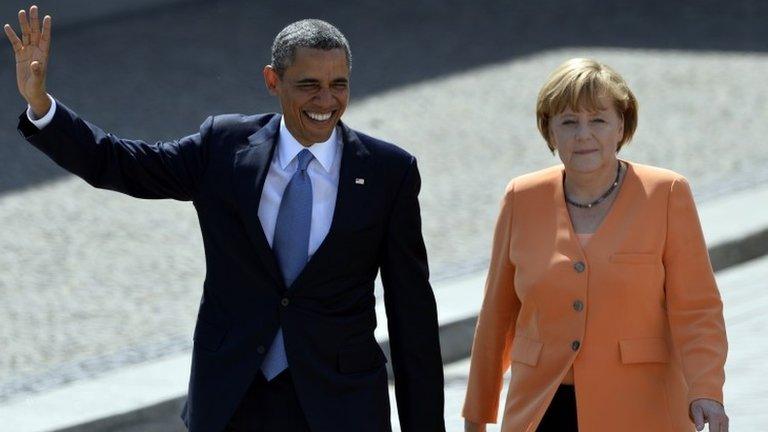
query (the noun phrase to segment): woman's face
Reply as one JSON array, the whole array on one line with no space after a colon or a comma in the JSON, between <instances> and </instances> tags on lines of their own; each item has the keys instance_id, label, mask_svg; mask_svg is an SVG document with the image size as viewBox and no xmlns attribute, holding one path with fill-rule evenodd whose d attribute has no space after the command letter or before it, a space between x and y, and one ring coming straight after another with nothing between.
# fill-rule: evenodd
<instances>
[{"instance_id":1,"label":"woman's face","mask_svg":"<svg viewBox=\"0 0 768 432\"><path fill-rule=\"evenodd\" d=\"M573 111L568 107L562 112L552 117L550 124L550 140L556 149L560 158L567 169L577 172L590 172L595 171L609 164L614 167L618 144L623 136L623 120L608 97L599 99L601 108L593 111L584 109Z\"/></svg>"}]
</instances>

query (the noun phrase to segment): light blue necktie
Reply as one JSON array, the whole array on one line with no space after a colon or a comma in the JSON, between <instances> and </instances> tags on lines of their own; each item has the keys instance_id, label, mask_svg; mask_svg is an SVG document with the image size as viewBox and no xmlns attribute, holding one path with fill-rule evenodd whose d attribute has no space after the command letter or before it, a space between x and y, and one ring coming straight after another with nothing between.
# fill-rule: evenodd
<instances>
[{"instance_id":1,"label":"light blue necktie","mask_svg":"<svg viewBox=\"0 0 768 432\"><path fill-rule=\"evenodd\" d=\"M312 211L312 187L311 180L307 171L308 164L312 161L313 155L309 150L304 149L297 155L298 167L284 191L277 217L272 248L275 254L285 282L286 287L290 288L308 261L308 253ZM267 380L271 380L288 367L283 337L282 328L279 328L274 340L262 364L261 368Z\"/></svg>"}]
</instances>

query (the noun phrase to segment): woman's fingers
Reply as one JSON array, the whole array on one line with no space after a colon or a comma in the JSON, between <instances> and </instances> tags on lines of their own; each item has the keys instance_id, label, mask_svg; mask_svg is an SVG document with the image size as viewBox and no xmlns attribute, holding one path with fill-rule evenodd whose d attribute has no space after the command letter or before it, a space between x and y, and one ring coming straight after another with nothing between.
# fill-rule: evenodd
<instances>
[{"instance_id":1,"label":"woman's fingers","mask_svg":"<svg viewBox=\"0 0 768 432\"><path fill-rule=\"evenodd\" d=\"M710 408L705 412L705 416L709 425L710 432L728 432L729 424L729 420L722 407Z\"/></svg>"},{"instance_id":2,"label":"woman's fingers","mask_svg":"<svg viewBox=\"0 0 768 432\"><path fill-rule=\"evenodd\" d=\"M721 432L720 423L716 421L714 421L710 418L708 418L709 430L709 432Z\"/></svg>"},{"instance_id":3,"label":"woman's fingers","mask_svg":"<svg viewBox=\"0 0 768 432\"><path fill-rule=\"evenodd\" d=\"M691 408L691 412L694 423L697 431L702 431L704 427L704 413L702 407L698 404L694 403Z\"/></svg>"},{"instance_id":4,"label":"woman's fingers","mask_svg":"<svg viewBox=\"0 0 768 432\"><path fill-rule=\"evenodd\" d=\"M729 428L729 419L725 412L724 408L719 402L706 399L700 399L695 401L691 405L691 416L698 431L703 430L705 423L709 423L709 432L728 432Z\"/></svg>"},{"instance_id":5,"label":"woman's fingers","mask_svg":"<svg viewBox=\"0 0 768 432\"><path fill-rule=\"evenodd\" d=\"M10 25L4 24L4 30L6 35L13 47L14 53L18 55L22 48L23 47L22 42L17 35Z\"/></svg>"},{"instance_id":6,"label":"woman's fingers","mask_svg":"<svg viewBox=\"0 0 768 432\"><path fill-rule=\"evenodd\" d=\"M721 424L721 432L729 432L729 418L726 416L724 420Z\"/></svg>"}]
</instances>

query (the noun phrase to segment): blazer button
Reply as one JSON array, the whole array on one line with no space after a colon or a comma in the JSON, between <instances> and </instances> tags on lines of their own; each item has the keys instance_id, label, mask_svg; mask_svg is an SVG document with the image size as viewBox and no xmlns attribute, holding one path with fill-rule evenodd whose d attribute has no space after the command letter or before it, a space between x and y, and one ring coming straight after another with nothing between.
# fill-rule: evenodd
<instances>
[{"instance_id":1,"label":"blazer button","mask_svg":"<svg viewBox=\"0 0 768 432\"><path fill-rule=\"evenodd\" d=\"M578 340L574 340L576 341L573 341L571 347L573 351L578 351L578 350L580 347L580 343Z\"/></svg>"},{"instance_id":2,"label":"blazer button","mask_svg":"<svg viewBox=\"0 0 768 432\"><path fill-rule=\"evenodd\" d=\"M582 311L584 306L582 301L580 300L575 300L573 304L573 309L578 312Z\"/></svg>"},{"instance_id":3,"label":"blazer button","mask_svg":"<svg viewBox=\"0 0 768 432\"><path fill-rule=\"evenodd\" d=\"M288 298L283 298L281 301L281 305L285 307L286 306L288 306L290 302Z\"/></svg>"},{"instance_id":4,"label":"blazer button","mask_svg":"<svg viewBox=\"0 0 768 432\"><path fill-rule=\"evenodd\" d=\"M261 345L257 347L257 353L262 355L265 354L266 350L267 349L263 346Z\"/></svg>"},{"instance_id":5,"label":"blazer button","mask_svg":"<svg viewBox=\"0 0 768 432\"><path fill-rule=\"evenodd\" d=\"M586 269L586 265L581 261L577 261L573 266L576 272L581 273Z\"/></svg>"}]
</instances>

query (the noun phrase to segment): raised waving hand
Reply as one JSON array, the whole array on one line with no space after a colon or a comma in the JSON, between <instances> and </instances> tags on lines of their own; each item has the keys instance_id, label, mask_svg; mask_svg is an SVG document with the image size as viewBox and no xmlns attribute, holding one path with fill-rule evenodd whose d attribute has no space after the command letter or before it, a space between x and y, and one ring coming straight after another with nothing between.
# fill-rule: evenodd
<instances>
[{"instance_id":1,"label":"raised waving hand","mask_svg":"<svg viewBox=\"0 0 768 432\"><path fill-rule=\"evenodd\" d=\"M33 5L28 12L24 10L19 11L18 16L21 32L21 39L10 25L6 24L3 29L13 48L16 62L17 84L20 93L29 104L36 115L43 116L50 108L50 102L47 95L45 82L48 63L51 37L51 17L46 15L41 24L38 15L38 7Z\"/></svg>"}]
</instances>

